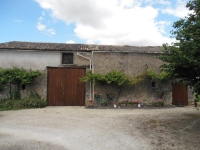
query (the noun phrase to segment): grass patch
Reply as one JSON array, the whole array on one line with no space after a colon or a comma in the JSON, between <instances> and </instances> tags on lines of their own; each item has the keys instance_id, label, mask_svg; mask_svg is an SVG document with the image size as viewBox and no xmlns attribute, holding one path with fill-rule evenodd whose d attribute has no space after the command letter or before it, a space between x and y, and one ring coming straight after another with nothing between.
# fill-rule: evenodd
<instances>
[{"instance_id":1,"label":"grass patch","mask_svg":"<svg viewBox=\"0 0 200 150\"><path fill-rule=\"evenodd\" d=\"M30 108L43 108L47 106L47 101L44 99L40 98L36 98L30 97L32 98L28 97L30 98L19 99L21 100L9 99L5 99L1 101L0 102L0 111L12 110L16 110Z\"/></svg>"},{"instance_id":2,"label":"grass patch","mask_svg":"<svg viewBox=\"0 0 200 150\"><path fill-rule=\"evenodd\" d=\"M17 109L12 108L2 107L0 106L0 111L4 111L15 110L19 110Z\"/></svg>"}]
</instances>

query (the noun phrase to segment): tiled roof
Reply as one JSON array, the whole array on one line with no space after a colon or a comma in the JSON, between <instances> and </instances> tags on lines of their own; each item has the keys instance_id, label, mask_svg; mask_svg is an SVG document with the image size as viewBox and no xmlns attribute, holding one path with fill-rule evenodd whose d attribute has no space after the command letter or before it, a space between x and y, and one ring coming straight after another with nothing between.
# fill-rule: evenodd
<instances>
[{"instance_id":1,"label":"tiled roof","mask_svg":"<svg viewBox=\"0 0 200 150\"><path fill-rule=\"evenodd\" d=\"M151 53L160 53L162 48L161 46L147 46L143 47L133 46L121 46L107 45L103 45L85 44L75 44L57 43L49 43L31 42L24 42L12 41L14 42L1 43L0 46L0 51L17 50L26 50L45 51L100 51L119 52L132 52Z\"/></svg>"}]
</instances>

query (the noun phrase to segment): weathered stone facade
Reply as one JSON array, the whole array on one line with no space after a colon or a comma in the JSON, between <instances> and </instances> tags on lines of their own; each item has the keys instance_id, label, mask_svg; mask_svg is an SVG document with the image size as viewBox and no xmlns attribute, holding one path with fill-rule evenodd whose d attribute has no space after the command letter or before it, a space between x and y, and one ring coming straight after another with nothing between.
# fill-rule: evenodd
<instances>
[{"instance_id":1,"label":"weathered stone facade","mask_svg":"<svg viewBox=\"0 0 200 150\"><path fill-rule=\"evenodd\" d=\"M133 77L139 74L143 73L148 69L152 70L155 72L159 73L160 69L159 67L162 63L162 61L154 57L160 54L156 53L138 53L116 52L111 53L107 52L97 52L99 53L94 53L93 58L94 56L94 72L96 73L105 74L112 70L121 71L123 72L130 77ZM156 87L152 86L152 80L146 80L141 82L136 84L137 85L123 87L118 100L134 100L147 101L152 102L150 101L156 100L162 97L166 104L170 104L172 99L171 96L171 85L170 81L168 81L160 83L154 83ZM115 96L116 97L117 97L119 90L119 88L108 85L104 85L96 84L95 87L95 91L101 94L104 100L108 99L107 98L105 92L105 91L109 92L110 91L114 92Z\"/></svg>"},{"instance_id":2,"label":"weathered stone facade","mask_svg":"<svg viewBox=\"0 0 200 150\"><path fill-rule=\"evenodd\" d=\"M148 68L158 73L160 71L159 67L162 63L162 61L154 57L161 54L162 47L145 47L123 46L95 45L73 44L45 43L16 42L6 43L0 44L0 67L7 68L14 67L12 66L21 67L28 69L39 70L43 72L43 76L39 77L30 85L26 85L26 89L21 91L23 98L29 95L31 91L36 92L44 98L48 97L47 96L47 67L85 67L87 71L91 68L92 72L101 74L105 74L113 70L122 71L130 77L132 77L145 72ZM144 81L136 84L137 85L123 87L120 95L118 100L132 99L136 99L142 101L150 101L155 100L162 97L166 104L171 104L172 99L171 92L171 81L167 81L160 83L151 83L155 81L148 80ZM86 85L85 98L86 100L93 96L89 94L95 91L101 94L103 99L107 100L105 92L111 91L114 92L116 98L119 89L117 87L106 85L95 84L94 89L93 89L88 82ZM73 64L65 65L62 64L62 53L73 53ZM5 98L9 91L7 85L4 91L1 91L0 98ZM189 100L193 100L193 98L190 89L189 92Z\"/></svg>"},{"instance_id":3,"label":"weathered stone facade","mask_svg":"<svg viewBox=\"0 0 200 150\"><path fill-rule=\"evenodd\" d=\"M40 71L44 74L41 76L40 76L33 81L34 82L30 84L26 84L26 86L25 90L21 90L22 99L24 97L28 97L31 92L35 92L39 94L43 99L46 99L47 93L47 74L46 70L44 71Z\"/></svg>"},{"instance_id":4,"label":"weathered stone facade","mask_svg":"<svg viewBox=\"0 0 200 150\"><path fill-rule=\"evenodd\" d=\"M7 98L9 95L8 95L10 92L10 86L11 85L8 84L4 85L4 86L2 90L0 90L0 100Z\"/></svg>"},{"instance_id":5,"label":"weathered stone facade","mask_svg":"<svg viewBox=\"0 0 200 150\"><path fill-rule=\"evenodd\" d=\"M160 54L144 53L139 53L115 52L110 53L110 52L105 53L103 52L97 52L99 53L94 53L94 71L97 73L106 73L112 70L122 71L127 75L131 77L139 74L145 72L146 69L150 69L156 72L159 72L159 66L163 63L158 59L154 57Z\"/></svg>"},{"instance_id":6,"label":"weathered stone facade","mask_svg":"<svg viewBox=\"0 0 200 150\"><path fill-rule=\"evenodd\" d=\"M162 84L158 83L157 83L155 87L152 87L152 82L151 80L147 80L142 82L131 86L122 86L122 89L120 94L118 100L138 100L141 102L145 102L149 103L162 97L162 98L165 102L165 104L171 104L172 97L171 94L171 87L169 82L163 82ZM109 92L114 92L115 100L117 96L119 91L119 88L115 86L115 87L108 85L103 85L97 84L95 87L95 92L96 92L100 93L104 101L107 99L106 95L106 91Z\"/></svg>"}]
</instances>

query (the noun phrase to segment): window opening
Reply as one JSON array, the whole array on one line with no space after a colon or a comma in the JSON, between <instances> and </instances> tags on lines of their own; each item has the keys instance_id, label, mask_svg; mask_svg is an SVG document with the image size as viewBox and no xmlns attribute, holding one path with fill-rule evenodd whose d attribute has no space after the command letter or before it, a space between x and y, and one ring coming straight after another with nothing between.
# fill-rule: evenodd
<instances>
[{"instance_id":1,"label":"window opening","mask_svg":"<svg viewBox=\"0 0 200 150\"><path fill-rule=\"evenodd\" d=\"M152 86L153 88L157 85L156 84L155 82L152 82Z\"/></svg>"},{"instance_id":2,"label":"window opening","mask_svg":"<svg viewBox=\"0 0 200 150\"><path fill-rule=\"evenodd\" d=\"M73 64L73 53L63 53L62 56L62 64Z\"/></svg>"}]
</instances>

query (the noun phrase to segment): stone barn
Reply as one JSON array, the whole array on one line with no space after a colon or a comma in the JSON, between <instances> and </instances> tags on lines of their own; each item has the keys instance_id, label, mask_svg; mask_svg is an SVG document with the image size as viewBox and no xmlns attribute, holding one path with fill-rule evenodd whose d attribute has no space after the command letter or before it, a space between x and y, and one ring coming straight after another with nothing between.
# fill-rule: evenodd
<instances>
[{"instance_id":1,"label":"stone barn","mask_svg":"<svg viewBox=\"0 0 200 150\"><path fill-rule=\"evenodd\" d=\"M31 85L23 85L21 92L23 96L27 96L31 91L35 91L48 101L48 105L53 106L83 106L87 105L87 99L92 98L94 93L97 92L101 94L103 100L107 100L106 92L111 91L117 95L118 88L110 85L95 84L80 82L80 78L85 75L88 70L92 70L93 73L105 74L113 70L124 72L127 76L132 77L144 72L146 69L150 69L157 73L160 71L159 67L163 62L155 57L161 54L162 47L145 47L127 46L99 45L76 44L54 43L24 42L13 41L15 42L0 43L0 68L8 68L17 67L26 69L39 70L45 74L37 79ZM171 85L171 81L166 81L161 84L151 80L145 80L145 81L129 87L124 87L120 93L119 100L130 99L137 99L141 101L152 101L161 97L167 104L171 104L172 98ZM0 98L6 97L7 94L6 85L4 90L0 91Z\"/></svg>"}]
</instances>

